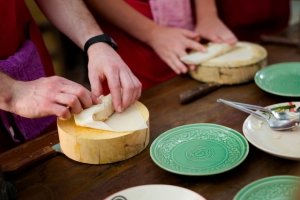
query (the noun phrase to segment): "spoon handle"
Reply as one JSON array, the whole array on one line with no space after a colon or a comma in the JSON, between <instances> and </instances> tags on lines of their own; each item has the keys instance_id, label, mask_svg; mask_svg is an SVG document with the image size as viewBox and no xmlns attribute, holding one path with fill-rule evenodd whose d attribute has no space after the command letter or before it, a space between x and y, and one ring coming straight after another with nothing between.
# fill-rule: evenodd
<instances>
[{"instance_id":1,"label":"spoon handle","mask_svg":"<svg viewBox=\"0 0 300 200\"><path fill-rule=\"evenodd\" d=\"M217 102L219 102L231 107L235 108L241 111L245 112L249 114L251 114L259 118L267 121L266 116L263 115L257 112L242 106L243 105L239 105L229 101L222 99L218 99Z\"/></svg>"}]
</instances>

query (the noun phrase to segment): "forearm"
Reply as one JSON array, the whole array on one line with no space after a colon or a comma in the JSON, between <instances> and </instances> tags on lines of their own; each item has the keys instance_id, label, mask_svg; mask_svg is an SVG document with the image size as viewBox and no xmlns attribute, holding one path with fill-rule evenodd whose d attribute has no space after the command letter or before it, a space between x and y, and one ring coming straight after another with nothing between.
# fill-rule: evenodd
<instances>
[{"instance_id":1,"label":"forearm","mask_svg":"<svg viewBox=\"0 0 300 200\"><path fill-rule=\"evenodd\" d=\"M196 19L196 21L198 21L204 18L215 17L217 16L217 10L215 2L215 0L195 0Z\"/></svg>"},{"instance_id":2,"label":"forearm","mask_svg":"<svg viewBox=\"0 0 300 200\"><path fill-rule=\"evenodd\" d=\"M36 0L37 3L51 22L61 31L71 39L75 43L82 49L86 41L93 36L98 35L103 33L91 14L82 0Z\"/></svg>"},{"instance_id":3,"label":"forearm","mask_svg":"<svg viewBox=\"0 0 300 200\"><path fill-rule=\"evenodd\" d=\"M5 74L1 72L0 73L0 109L3 110L9 111L13 110L11 109L12 91L13 86L15 82L15 80Z\"/></svg>"},{"instance_id":4,"label":"forearm","mask_svg":"<svg viewBox=\"0 0 300 200\"><path fill-rule=\"evenodd\" d=\"M157 26L154 22L138 12L122 0L85 0L87 4L91 6L92 8L96 10L97 14L100 15L106 19L111 23L122 29L131 35L145 43L149 43L150 38L149 37L152 30Z\"/></svg>"}]
</instances>

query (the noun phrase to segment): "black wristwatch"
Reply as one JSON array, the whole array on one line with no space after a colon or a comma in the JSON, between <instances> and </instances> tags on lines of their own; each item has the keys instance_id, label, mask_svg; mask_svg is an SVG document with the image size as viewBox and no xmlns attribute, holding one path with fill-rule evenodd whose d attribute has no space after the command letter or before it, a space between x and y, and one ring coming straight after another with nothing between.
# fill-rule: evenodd
<instances>
[{"instance_id":1,"label":"black wristwatch","mask_svg":"<svg viewBox=\"0 0 300 200\"><path fill-rule=\"evenodd\" d=\"M100 34L102 35L98 35L91 38L87 40L84 46L84 51L86 56L87 54L88 48L92 45L99 42L103 42L108 44L109 45L115 50L117 50L118 46L117 44L109 35L105 34Z\"/></svg>"}]
</instances>

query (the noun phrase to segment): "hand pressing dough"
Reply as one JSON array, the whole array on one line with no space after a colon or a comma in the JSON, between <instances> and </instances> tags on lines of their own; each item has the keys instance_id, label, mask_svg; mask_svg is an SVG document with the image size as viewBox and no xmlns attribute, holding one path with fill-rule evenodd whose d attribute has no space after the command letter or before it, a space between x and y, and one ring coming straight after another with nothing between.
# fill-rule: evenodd
<instances>
[{"instance_id":1,"label":"hand pressing dough","mask_svg":"<svg viewBox=\"0 0 300 200\"><path fill-rule=\"evenodd\" d=\"M261 46L257 44L246 42L238 42L235 46L225 53L222 53L217 56L199 63L198 60L194 58L194 62L186 63L197 65L196 70L190 72L190 74L193 78L202 82L210 83L229 84L238 84L247 82L252 80L256 72L260 69L266 65L267 51Z\"/></svg>"},{"instance_id":2,"label":"hand pressing dough","mask_svg":"<svg viewBox=\"0 0 300 200\"><path fill-rule=\"evenodd\" d=\"M206 61L223 54L231 50L231 49L235 47L230 45L222 43L223 44L213 43L209 43L207 47L206 48L206 52L193 52L187 55L180 58L185 64L198 65Z\"/></svg>"}]
</instances>

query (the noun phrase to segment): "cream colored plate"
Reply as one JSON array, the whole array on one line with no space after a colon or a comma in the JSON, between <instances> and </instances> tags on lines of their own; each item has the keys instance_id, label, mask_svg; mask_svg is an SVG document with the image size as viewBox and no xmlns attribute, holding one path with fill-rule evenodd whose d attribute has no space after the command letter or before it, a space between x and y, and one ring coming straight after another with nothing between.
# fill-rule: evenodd
<instances>
[{"instance_id":1,"label":"cream colored plate","mask_svg":"<svg viewBox=\"0 0 300 200\"><path fill-rule=\"evenodd\" d=\"M243 128L243 132L248 141L255 146L260 149L270 154L280 157L288 159L296 160L300 160L300 127L297 127L292 130L288 131L275 131L269 128L267 123L251 115L244 121ZM276 104L269 106L271 108L279 106L287 105L289 103L279 103L281 104ZM296 109L300 107L300 102L292 102L296 105Z\"/></svg>"},{"instance_id":2,"label":"cream colored plate","mask_svg":"<svg viewBox=\"0 0 300 200\"><path fill-rule=\"evenodd\" d=\"M205 198L194 192L185 188L180 187L171 185L164 185L159 184L155 185L146 185L138 186L126 189L116 193L106 198L105 200L205 200Z\"/></svg>"}]
</instances>

